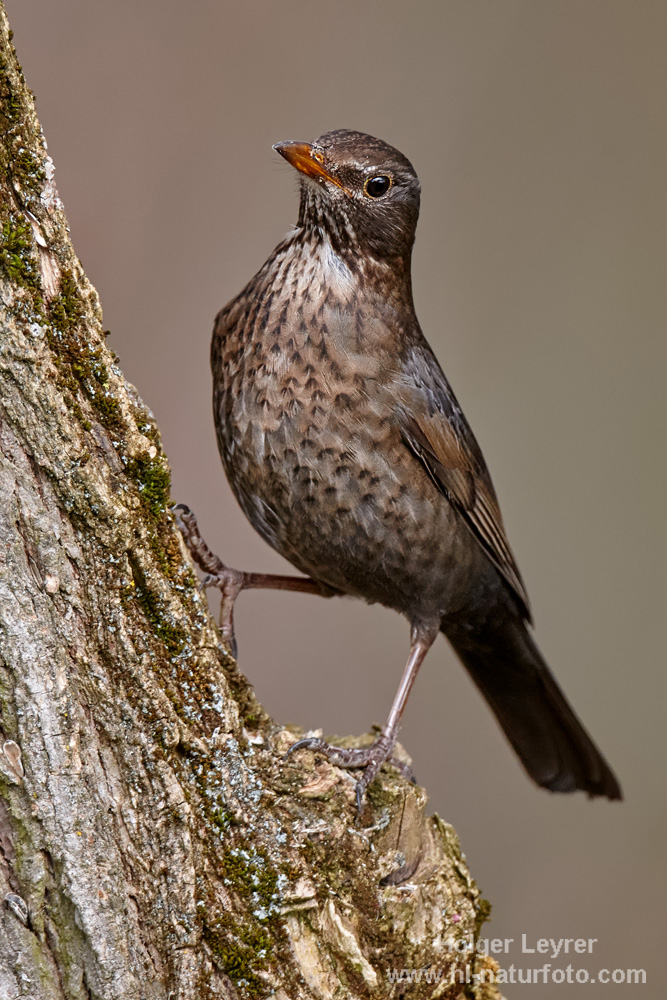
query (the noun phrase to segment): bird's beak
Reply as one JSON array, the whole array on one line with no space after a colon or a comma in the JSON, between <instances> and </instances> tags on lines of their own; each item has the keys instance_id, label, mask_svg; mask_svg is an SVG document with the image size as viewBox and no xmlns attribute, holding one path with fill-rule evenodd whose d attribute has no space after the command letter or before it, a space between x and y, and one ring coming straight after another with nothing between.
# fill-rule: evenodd
<instances>
[{"instance_id":1,"label":"bird's beak","mask_svg":"<svg viewBox=\"0 0 667 1000\"><path fill-rule=\"evenodd\" d=\"M310 143L294 141L277 142L273 147L291 165L300 172L307 176L317 180L328 181L339 187L343 187L339 181L330 174L322 165L321 154L313 152L313 148Z\"/></svg>"}]
</instances>

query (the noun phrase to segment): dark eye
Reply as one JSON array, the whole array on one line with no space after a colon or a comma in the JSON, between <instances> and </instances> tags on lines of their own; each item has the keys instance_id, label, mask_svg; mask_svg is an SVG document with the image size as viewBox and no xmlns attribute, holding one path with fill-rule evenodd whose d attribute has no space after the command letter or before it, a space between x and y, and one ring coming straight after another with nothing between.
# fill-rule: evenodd
<instances>
[{"instance_id":1,"label":"dark eye","mask_svg":"<svg viewBox=\"0 0 667 1000\"><path fill-rule=\"evenodd\" d=\"M390 189L392 185L392 180L389 176L383 175L379 175L366 179L364 186L364 190L367 195L372 198L379 198L386 194Z\"/></svg>"}]
</instances>

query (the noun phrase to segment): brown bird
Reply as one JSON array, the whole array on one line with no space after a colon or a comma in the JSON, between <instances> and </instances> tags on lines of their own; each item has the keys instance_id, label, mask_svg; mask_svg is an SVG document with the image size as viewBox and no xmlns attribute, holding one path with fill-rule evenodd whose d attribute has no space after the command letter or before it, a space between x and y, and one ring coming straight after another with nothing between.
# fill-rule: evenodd
<instances>
[{"instance_id":1,"label":"brown bird","mask_svg":"<svg viewBox=\"0 0 667 1000\"><path fill-rule=\"evenodd\" d=\"M338 766L364 768L356 789L358 804L383 763L392 760L400 719L421 662L440 631L445 635L486 700L528 774L538 784L553 791L585 790L590 796L622 797L619 783L566 700L532 638L528 597L504 530L498 502L484 458L448 382L423 335L414 311L411 284L411 255L420 206L420 184L410 161L385 142L353 130L327 132L313 143L286 141L273 147L300 173L300 207L297 225L247 285L217 316L212 342L213 404L219 449L228 480L246 516L263 538L306 576L302 578L245 573L225 567L201 539L192 512L180 507L181 527L197 561L223 593L222 632L233 645L233 601L243 588L274 587L326 595L346 594L395 609L411 623L411 652L389 716L377 740L368 749L343 749L311 737L293 745L318 751Z\"/></svg>"}]
</instances>

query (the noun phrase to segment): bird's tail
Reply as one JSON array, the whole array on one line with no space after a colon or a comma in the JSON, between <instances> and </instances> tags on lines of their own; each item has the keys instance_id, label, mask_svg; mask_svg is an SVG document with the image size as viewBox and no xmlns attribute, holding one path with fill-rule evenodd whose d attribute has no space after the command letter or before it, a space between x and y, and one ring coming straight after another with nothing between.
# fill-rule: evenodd
<instances>
[{"instance_id":1,"label":"bird's tail","mask_svg":"<svg viewBox=\"0 0 667 1000\"><path fill-rule=\"evenodd\" d=\"M446 634L473 680L488 702L505 734L527 772L538 785L557 792L586 791L590 797L600 796L612 799L622 799L620 786L614 774L576 716L523 623L507 618L502 624L487 625L480 633L465 636Z\"/></svg>"}]
</instances>

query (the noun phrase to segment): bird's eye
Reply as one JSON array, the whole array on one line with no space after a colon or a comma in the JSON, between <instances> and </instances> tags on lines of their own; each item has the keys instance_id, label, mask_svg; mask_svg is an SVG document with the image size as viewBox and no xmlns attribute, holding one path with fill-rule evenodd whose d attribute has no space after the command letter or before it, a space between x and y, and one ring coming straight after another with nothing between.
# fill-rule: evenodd
<instances>
[{"instance_id":1,"label":"bird's eye","mask_svg":"<svg viewBox=\"0 0 667 1000\"><path fill-rule=\"evenodd\" d=\"M379 198L386 194L390 189L392 185L392 180L389 176L383 175L379 175L368 178L364 184L364 191L370 198Z\"/></svg>"}]
</instances>

